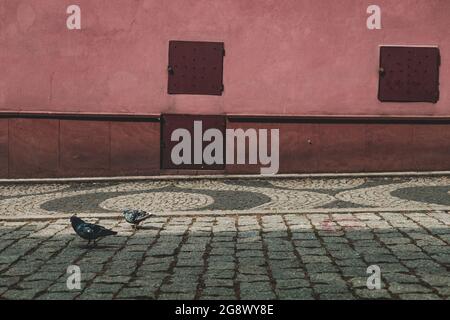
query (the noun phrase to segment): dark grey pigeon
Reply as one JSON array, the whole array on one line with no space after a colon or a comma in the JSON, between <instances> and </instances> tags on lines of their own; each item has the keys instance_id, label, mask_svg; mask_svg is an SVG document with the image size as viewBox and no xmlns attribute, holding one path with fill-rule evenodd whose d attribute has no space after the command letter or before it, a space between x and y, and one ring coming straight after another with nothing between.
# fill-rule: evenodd
<instances>
[{"instance_id":1,"label":"dark grey pigeon","mask_svg":"<svg viewBox=\"0 0 450 320\"><path fill-rule=\"evenodd\" d=\"M94 244L97 239L117 234L117 232L110 230L106 229L106 228L99 225L84 222L83 220L73 215L70 219L71 224L76 233L82 238L88 241L88 246L92 240Z\"/></svg>"},{"instance_id":2,"label":"dark grey pigeon","mask_svg":"<svg viewBox=\"0 0 450 320\"><path fill-rule=\"evenodd\" d=\"M147 213L146 211L136 210L125 210L123 213L125 220L136 228L142 222L147 219L151 216L151 213Z\"/></svg>"}]
</instances>

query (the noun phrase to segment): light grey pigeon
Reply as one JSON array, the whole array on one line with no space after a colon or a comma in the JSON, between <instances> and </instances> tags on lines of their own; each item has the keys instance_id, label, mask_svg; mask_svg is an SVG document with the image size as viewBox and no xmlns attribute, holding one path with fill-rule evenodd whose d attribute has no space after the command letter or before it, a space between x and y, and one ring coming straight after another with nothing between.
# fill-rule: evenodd
<instances>
[{"instance_id":1,"label":"light grey pigeon","mask_svg":"<svg viewBox=\"0 0 450 320\"><path fill-rule=\"evenodd\" d=\"M140 223L149 218L152 214L145 211L139 210L130 210L128 209L123 212L124 217L127 222L131 224L132 224L136 229Z\"/></svg>"}]
</instances>

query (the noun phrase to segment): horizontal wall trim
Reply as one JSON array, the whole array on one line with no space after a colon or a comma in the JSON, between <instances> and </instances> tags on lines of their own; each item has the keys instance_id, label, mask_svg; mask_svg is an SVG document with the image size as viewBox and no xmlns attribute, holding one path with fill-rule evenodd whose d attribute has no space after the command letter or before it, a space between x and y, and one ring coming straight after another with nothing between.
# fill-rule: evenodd
<instances>
[{"instance_id":1,"label":"horizontal wall trim","mask_svg":"<svg viewBox=\"0 0 450 320\"><path fill-rule=\"evenodd\" d=\"M143 114L121 113L75 113L53 112L10 112L0 111L0 118L20 118L43 119L50 119L73 120L86 120L109 121L141 121L160 122L160 114Z\"/></svg>"},{"instance_id":2,"label":"horizontal wall trim","mask_svg":"<svg viewBox=\"0 0 450 320\"><path fill-rule=\"evenodd\" d=\"M363 115L359 116L325 115L234 115L228 114L227 117L229 122L245 122L268 123L361 123L365 124L376 123L380 123L389 124L387 123L399 124L403 123L408 124L450 124L450 117L426 116L375 116Z\"/></svg>"},{"instance_id":3,"label":"horizontal wall trim","mask_svg":"<svg viewBox=\"0 0 450 320\"><path fill-rule=\"evenodd\" d=\"M269 123L369 123L388 123L441 124L450 124L450 116L388 116L366 115L291 115L235 114L222 114L230 122L246 122ZM0 111L0 118L22 118L76 120L119 121L142 121L159 122L164 113L158 114L112 113L84 113L44 112L28 112ZM179 113L180 116L193 114Z\"/></svg>"}]
</instances>

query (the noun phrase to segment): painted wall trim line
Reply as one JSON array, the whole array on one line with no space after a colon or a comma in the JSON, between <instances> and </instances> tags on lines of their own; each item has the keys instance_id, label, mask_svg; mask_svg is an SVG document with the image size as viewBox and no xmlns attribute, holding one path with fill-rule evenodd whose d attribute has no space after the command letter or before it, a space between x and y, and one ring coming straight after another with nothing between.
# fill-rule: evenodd
<instances>
[{"instance_id":1,"label":"painted wall trim line","mask_svg":"<svg viewBox=\"0 0 450 320\"><path fill-rule=\"evenodd\" d=\"M365 115L357 116L335 115L261 115L227 114L226 116L229 122L247 122L270 123L413 123L434 124L432 123L450 124L450 117L430 116L381 116Z\"/></svg>"},{"instance_id":2,"label":"painted wall trim line","mask_svg":"<svg viewBox=\"0 0 450 320\"><path fill-rule=\"evenodd\" d=\"M129 120L141 121L160 122L160 114L145 114L123 113L76 113L54 112L25 112L17 111L19 112L9 111L0 111L0 118L21 118L44 119L58 119L81 120L103 120L114 121Z\"/></svg>"},{"instance_id":3,"label":"painted wall trim line","mask_svg":"<svg viewBox=\"0 0 450 320\"><path fill-rule=\"evenodd\" d=\"M450 116L389 116L367 115L301 115L279 114L211 114L212 115L221 115L227 118L231 122L254 122L265 123L276 122L291 123L313 122L336 123L437 123L450 123ZM53 119L93 120L127 120L144 121L159 122L165 113L151 113L147 114L129 113L87 113L65 112L49 112L37 111L33 112L11 111L0 111L0 118L20 118ZM178 115L194 115L196 114L181 113ZM208 115L203 113L197 115Z\"/></svg>"}]
</instances>

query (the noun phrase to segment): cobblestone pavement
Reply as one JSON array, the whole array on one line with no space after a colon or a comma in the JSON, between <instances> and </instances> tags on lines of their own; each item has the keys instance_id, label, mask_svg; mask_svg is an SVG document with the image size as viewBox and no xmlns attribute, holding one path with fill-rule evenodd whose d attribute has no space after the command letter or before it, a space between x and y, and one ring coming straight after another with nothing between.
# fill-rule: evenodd
<instances>
[{"instance_id":1,"label":"cobblestone pavement","mask_svg":"<svg viewBox=\"0 0 450 320\"><path fill-rule=\"evenodd\" d=\"M450 295L450 214L445 207L449 201L449 179L443 178L293 180L165 181L122 183L23 185L5 185L0 187L0 299L289 299L448 299ZM96 248L86 248L86 242L75 236L67 218L73 213L87 214L89 221L114 229L119 235L100 240ZM128 206L164 211L177 210L191 214L156 214L135 231L122 220L107 215ZM81 289L69 290L66 284L69 275L66 269L71 265L80 266L82 280ZM368 277L367 268L372 265L380 266L381 273L381 289L369 290L366 285ZM293 210L328 209L329 213L284 213L282 205ZM396 206L399 211L385 212L380 209ZM413 210L417 205L417 211L401 211L404 207ZM362 212L352 212L355 207L366 210ZM269 212L270 206L281 212ZM31 219L11 219L23 216ZM68 215L58 219L57 214Z\"/></svg>"}]
</instances>

